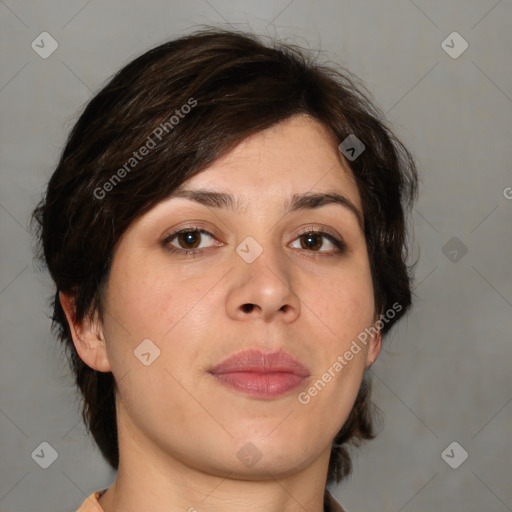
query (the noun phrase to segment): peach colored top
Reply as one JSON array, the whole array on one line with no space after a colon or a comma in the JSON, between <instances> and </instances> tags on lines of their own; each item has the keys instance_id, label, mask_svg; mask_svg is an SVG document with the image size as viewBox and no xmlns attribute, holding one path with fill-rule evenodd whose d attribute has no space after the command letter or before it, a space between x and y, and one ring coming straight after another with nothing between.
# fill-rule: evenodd
<instances>
[{"instance_id":1,"label":"peach colored top","mask_svg":"<svg viewBox=\"0 0 512 512\"><path fill-rule=\"evenodd\" d=\"M77 512L104 512L99 504L98 500L101 496L108 489L103 489L92 494L85 500ZM327 492L330 502L330 512L345 512L341 506L333 497L329 492Z\"/></svg>"},{"instance_id":2,"label":"peach colored top","mask_svg":"<svg viewBox=\"0 0 512 512\"><path fill-rule=\"evenodd\" d=\"M84 501L80 507L77 512L104 512L99 504L98 500L101 496L108 489L103 489L92 494Z\"/></svg>"}]
</instances>

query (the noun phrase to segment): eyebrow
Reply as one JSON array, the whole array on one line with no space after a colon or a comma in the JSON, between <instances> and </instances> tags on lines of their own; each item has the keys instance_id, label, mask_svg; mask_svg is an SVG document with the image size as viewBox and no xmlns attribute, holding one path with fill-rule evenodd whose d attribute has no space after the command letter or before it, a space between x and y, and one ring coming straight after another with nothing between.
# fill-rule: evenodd
<instances>
[{"instance_id":1,"label":"eyebrow","mask_svg":"<svg viewBox=\"0 0 512 512\"><path fill-rule=\"evenodd\" d=\"M294 194L289 201L285 202L284 209L285 214L300 210L320 208L327 205L334 204L340 205L351 212L356 218L361 231L364 233L364 224L363 217L359 209L348 198L337 192L330 191L322 193L310 193ZM239 198L227 193L201 189L192 190L179 187L168 198L186 198L208 207L221 208L226 208L233 211L239 211L243 209L243 205Z\"/></svg>"}]
</instances>

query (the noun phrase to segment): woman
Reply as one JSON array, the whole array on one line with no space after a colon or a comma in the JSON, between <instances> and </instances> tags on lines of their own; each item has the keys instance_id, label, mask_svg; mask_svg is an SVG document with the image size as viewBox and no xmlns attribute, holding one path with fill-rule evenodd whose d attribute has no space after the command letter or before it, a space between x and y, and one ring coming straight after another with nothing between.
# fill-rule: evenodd
<instances>
[{"instance_id":1,"label":"woman","mask_svg":"<svg viewBox=\"0 0 512 512\"><path fill-rule=\"evenodd\" d=\"M248 511L343 510L326 489L327 484L340 481L352 471L348 448L375 436L368 369L378 356L384 336L411 306L411 268L406 262L406 212L417 194L417 175L412 157L381 120L381 116L347 74L316 63L302 50L281 44L267 45L253 35L209 28L164 44L130 62L92 99L74 127L35 216L44 259L56 286L53 319L59 338L67 348L76 382L84 398L83 419L105 458L118 472L115 484L86 498L79 511Z\"/></svg>"}]
</instances>

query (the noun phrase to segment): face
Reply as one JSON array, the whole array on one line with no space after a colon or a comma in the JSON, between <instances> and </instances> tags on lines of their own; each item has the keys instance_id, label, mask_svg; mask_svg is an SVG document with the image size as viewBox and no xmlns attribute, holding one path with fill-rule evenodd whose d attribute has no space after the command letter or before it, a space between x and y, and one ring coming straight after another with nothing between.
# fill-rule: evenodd
<instances>
[{"instance_id":1,"label":"face","mask_svg":"<svg viewBox=\"0 0 512 512\"><path fill-rule=\"evenodd\" d=\"M170 461L178 461L212 474L222 475L234 471L245 478L267 478L300 470L320 459L327 463L332 440L347 418L356 397L366 366L377 357L380 346L379 335L352 351L352 358L345 357L359 334L376 321L371 277L366 244L361 225L362 207L356 183L332 139L322 125L306 116L297 116L244 140L233 151L184 183L181 193L160 203L129 226L116 247L105 300L105 313L98 337L105 344L93 361L83 347L78 350L91 367L112 372L117 383L118 417L122 435L134 439L137 445ZM255 463L250 462L250 455L261 458Z\"/></svg>"}]
</instances>

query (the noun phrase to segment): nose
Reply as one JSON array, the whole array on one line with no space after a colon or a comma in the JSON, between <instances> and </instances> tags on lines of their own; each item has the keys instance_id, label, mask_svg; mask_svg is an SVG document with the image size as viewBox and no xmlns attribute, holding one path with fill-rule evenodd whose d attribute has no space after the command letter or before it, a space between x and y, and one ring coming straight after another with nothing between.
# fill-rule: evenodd
<instances>
[{"instance_id":1,"label":"nose","mask_svg":"<svg viewBox=\"0 0 512 512\"><path fill-rule=\"evenodd\" d=\"M283 254L279 255L270 248L265 248L260 256L250 264L245 261L235 253L235 267L229 274L231 279L226 301L227 316L235 320L243 320L260 319L267 323L276 319L288 323L295 321L300 315L301 301L293 289L292 269L287 264L287 257Z\"/></svg>"}]
</instances>

